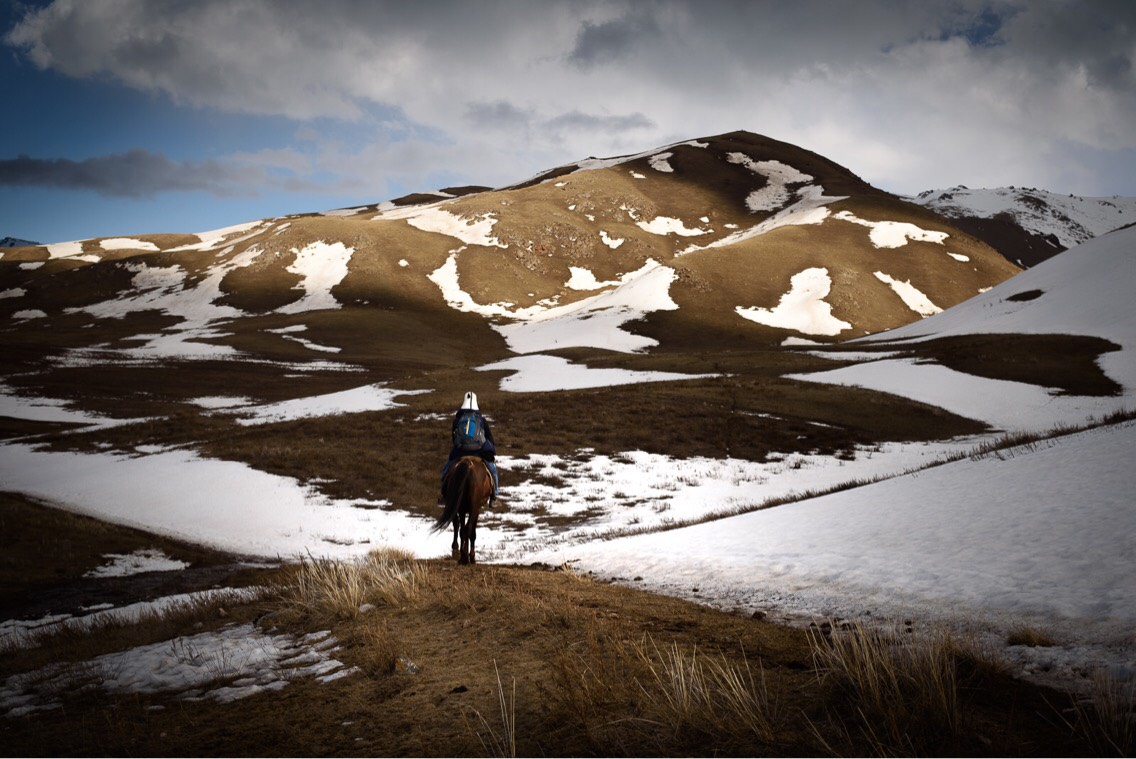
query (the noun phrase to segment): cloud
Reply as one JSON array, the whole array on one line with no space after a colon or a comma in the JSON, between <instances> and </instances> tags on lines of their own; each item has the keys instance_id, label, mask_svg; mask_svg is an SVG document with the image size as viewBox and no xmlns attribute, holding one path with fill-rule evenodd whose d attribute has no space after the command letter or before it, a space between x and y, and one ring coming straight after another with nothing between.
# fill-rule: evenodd
<instances>
[{"instance_id":1,"label":"cloud","mask_svg":"<svg viewBox=\"0 0 1136 759\"><path fill-rule=\"evenodd\" d=\"M321 119L362 124L350 143L307 150L314 171L342 171L338 178L374 183L362 170L488 184L512 180L589 155L614 155L679 140L746 128L800 145L833 158L883 188L910 192L951 183L1043 184L1083 176L1084 186L1052 188L1093 194L1092 173L1079 169L1120 159L1135 178L1136 120L1136 2L1099 0L1030 3L1007 0L865 0L847 8L824 1L690 0L548 3L505 0L475 3L445 0L430 3L281 0L116 0L97 3L59 0L26 15L5 40L35 65L70 77L110 79L142 92L161 93L174 103L234 112L283 116L310 127ZM299 169L302 160L283 152L262 160Z\"/></svg>"},{"instance_id":2,"label":"cloud","mask_svg":"<svg viewBox=\"0 0 1136 759\"><path fill-rule=\"evenodd\" d=\"M640 9L635 13L629 13L619 18L597 23L586 20L582 23L573 48L567 56L568 62L585 68L593 65L613 63L630 55L641 44L647 44L660 33L660 28L652 15Z\"/></svg>"},{"instance_id":3,"label":"cloud","mask_svg":"<svg viewBox=\"0 0 1136 759\"><path fill-rule=\"evenodd\" d=\"M109 196L140 198L171 191L199 191L221 196L250 195L266 182L266 173L259 168L228 165L215 161L181 163L143 149L135 149L128 152L78 161L67 159L40 159L24 156L0 161L0 186L35 186L90 191Z\"/></svg>"},{"instance_id":4,"label":"cloud","mask_svg":"<svg viewBox=\"0 0 1136 759\"><path fill-rule=\"evenodd\" d=\"M464 115L466 120L476 127L486 129L520 129L527 128L533 120L533 109L523 109L503 99L490 102L472 102L467 104Z\"/></svg>"},{"instance_id":5,"label":"cloud","mask_svg":"<svg viewBox=\"0 0 1136 759\"><path fill-rule=\"evenodd\" d=\"M656 124L643 114L638 112L625 115L601 115L585 113L579 110L573 110L550 119L545 123L548 128L558 132L568 130L590 131L605 133L620 133L637 129L641 130L654 128Z\"/></svg>"}]
</instances>

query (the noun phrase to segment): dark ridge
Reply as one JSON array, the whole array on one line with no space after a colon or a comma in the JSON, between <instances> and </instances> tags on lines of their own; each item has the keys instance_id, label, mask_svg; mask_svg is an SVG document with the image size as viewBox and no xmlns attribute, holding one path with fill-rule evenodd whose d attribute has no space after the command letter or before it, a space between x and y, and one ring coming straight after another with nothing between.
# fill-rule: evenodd
<instances>
[{"instance_id":1,"label":"dark ridge","mask_svg":"<svg viewBox=\"0 0 1136 759\"><path fill-rule=\"evenodd\" d=\"M5 237L0 240L0 248L31 247L42 245L40 243L12 237Z\"/></svg>"},{"instance_id":2,"label":"dark ridge","mask_svg":"<svg viewBox=\"0 0 1136 759\"><path fill-rule=\"evenodd\" d=\"M405 206L436 202L447 199L434 193L413 193L402 197L393 199L390 202L397 206Z\"/></svg>"},{"instance_id":3,"label":"dark ridge","mask_svg":"<svg viewBox=\"0 0 1136 759\"><path fill-rule=\"evenodd\" d=\"M1031 233L1024 229L1007 213L1000 213L991 218L980 218L968 216L946 217L953 225L990 246L1011 262L1024 268L1030 268L1066 250L1054 235L1039 235Z\"/></svg>"},{"instance_id":4,"label":"dark ridge","mask_svg":"<svg viewBox=\"0 0 1136 759\"><path fill-rule=\"evenodd\" d=\"M462 186L443 188L440 192L451 194L455 196L462 196L491 190L491 187L475 185L470 185L466 186Z\"/></svg>"},{"instance_id":5,"label":"dark ridge","mask_svg":"<svg viewBox=\"0 0 1136 759\"><path fill-rule=\"evenodd\" d=\"M545 181L569 174L579 169L579 164L568 164L545 172L531 179L515 185L511 185L502 189L514 190L523 189L537 185Z\"/></svg>"}]
</instances>

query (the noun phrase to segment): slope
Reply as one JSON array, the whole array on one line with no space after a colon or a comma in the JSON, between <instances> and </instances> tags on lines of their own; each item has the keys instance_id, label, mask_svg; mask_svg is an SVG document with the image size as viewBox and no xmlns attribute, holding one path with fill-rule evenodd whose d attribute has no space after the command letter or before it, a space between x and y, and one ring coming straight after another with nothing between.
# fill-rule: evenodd
<instances>
[{"instance_id":1,"label":"slope","mask_svg":"<svg viewBox=\"0 0 1136 759\"><path fill-rule=\"evenodd\" d=\"M927 190L911 200L942 215L964 230L989 244L1019 266L1029 267L1077 244L1136 222L1136 198L1115 196L1086 198L1070 194L1066 196L1035 188L1016 188L971 189L960 186L942 190Z\"/></svg>"}]
</instances>

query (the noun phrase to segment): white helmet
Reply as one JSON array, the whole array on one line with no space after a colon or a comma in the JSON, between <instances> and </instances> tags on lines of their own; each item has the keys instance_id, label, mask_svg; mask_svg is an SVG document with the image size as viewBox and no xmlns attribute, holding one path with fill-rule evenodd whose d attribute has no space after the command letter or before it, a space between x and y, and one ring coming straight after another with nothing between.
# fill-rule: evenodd
<instances>
[{"instance_id":1,"label":"white helmet","mask_svg":"<svg viewBox=\"0 0 1136 759\"><path fill-rule=\"evenodd\" d=\"M463 405L460 407L463 409L479 410L476 393L472 392L467 392L464 397Z\"/></svg>"}]
</instances>

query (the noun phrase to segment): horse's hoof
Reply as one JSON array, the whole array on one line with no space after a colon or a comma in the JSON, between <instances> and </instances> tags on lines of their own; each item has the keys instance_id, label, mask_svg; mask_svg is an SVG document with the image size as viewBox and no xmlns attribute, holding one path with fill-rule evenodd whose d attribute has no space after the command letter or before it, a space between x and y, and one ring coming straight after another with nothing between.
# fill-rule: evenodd
<instances>
[{"instance_id":1,"label":"horse's hoof","mask_svg":"<svg viewBox=\"0 0 1136 759\"><path fill-rule=\"evenodd\" d=\"M460 558L462 559L459 559L459 564L462 565L467 565L471 563L469 559L464 558Z\"/></svg>"},{"instance_id":2,"label":"horse's hoof","mask_svg":"<svg viewBox=\"0 0 1136 759\"><path fill-rule=\"evenodd\" d=\"M462 557L460 557L460 552L456 550L452 552L452 557L454 560L458 560Z\"/></svg>"}]
</instances>

